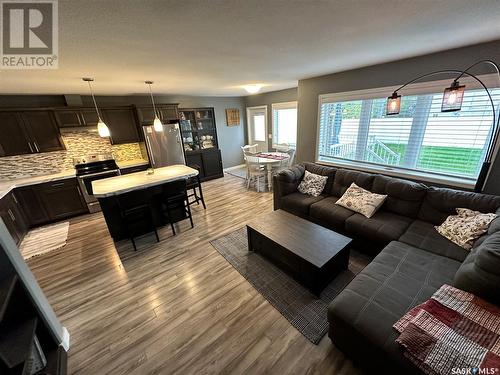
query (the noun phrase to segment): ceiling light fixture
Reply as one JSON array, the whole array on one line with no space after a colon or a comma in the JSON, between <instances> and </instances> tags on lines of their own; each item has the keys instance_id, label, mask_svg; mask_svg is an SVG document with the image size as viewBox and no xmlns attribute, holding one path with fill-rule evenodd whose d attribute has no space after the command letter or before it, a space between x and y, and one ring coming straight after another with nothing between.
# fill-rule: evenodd
<instances>
[{"instance_id":1,"label":"ceiling light fixture","mask_svg":"<svg viewBox=\"0 0 500 375\"><path fill-rule=\"evenodd\" d=\"M243 87L247 92L251 94L255 94L261 90L262 86L261 84L250 84L248 85L244 85Z\"/></svg>"},{"instance_id":2,"label":"ceiling light fixture","mask_svg":"<svg viewBox=\"0 0 500 375\"><path fill-rule=\"evenodd\" d=\"M152 92L152 90L151 85L155 82L151 81L145 81L145 85L146 83L149 87L150 94L152 102L154 114L154 118L153 125L155 131L158 132L162 132L163 130L163 125L157 114L157 113Z\"/></svg>"},{"instance_id":3,"label":"ceiling light fixture","mask_svg":"<svg viewBox=\"0 0 500 375\"><path fill-rule=\"evenodd\" d=\"M83 81L88 83L89 88L93 101L98 117L98 121L97 126L98 134L102 137L110 137L110 132L108 127L103 121L101 118L96 102L94 94L92 88L91 83L95 80L92 78L82 78Z\"/></svg>"}]
</instances>

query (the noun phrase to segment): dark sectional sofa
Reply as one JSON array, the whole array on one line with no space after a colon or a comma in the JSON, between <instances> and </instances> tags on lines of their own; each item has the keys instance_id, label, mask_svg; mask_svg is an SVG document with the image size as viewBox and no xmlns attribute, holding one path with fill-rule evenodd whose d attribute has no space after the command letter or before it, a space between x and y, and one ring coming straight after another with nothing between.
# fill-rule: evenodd
<instances>
[{"instance_id":1,"label":"dark sectional sofa","mask_svg":"<svg viewBox=\"0 0 500 375\"><path fill-rule=\"evenodd\" d=\"M356 249L378 255L373 260L335 299L329 307L328 318L330 325L329 335L335 345L355 361L368 368L389 373L419 373L418 369L407 360L395 340L397 335L392 326L409 309L426 300L442 285L446 283L472 292L495 303L500 303L500 219L495 219L490 226L488 233L477 240L472 251L467 251L441 236L433 227L440 224L450 215L456 214L455 209L461 207L500 215L500 197L442 188L429 187L423 184L382 175L305 163L280 172L274 178L274 208L287 211L353 238ZM376 193L389 195L384 204L371 219L334 204L353 182L359 186ZM296 190L304 174L304 169L316 174L328 176L327 185L319 197L304 195Z\"/></svg>"}]
</instances>

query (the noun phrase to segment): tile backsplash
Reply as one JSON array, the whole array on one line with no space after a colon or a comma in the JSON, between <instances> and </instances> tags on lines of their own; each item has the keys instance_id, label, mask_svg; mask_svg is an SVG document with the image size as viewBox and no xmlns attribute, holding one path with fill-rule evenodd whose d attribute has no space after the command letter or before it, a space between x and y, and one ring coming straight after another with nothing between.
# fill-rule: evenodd
<instances>
[{"instance_id":1,"label":"tile backsplash","mask_svg":"<svg viewBox=\"0 0 500 375\"><path fill-rule=\"evenodd\" d=\"M123 161L139 159L143 158L140 147L138 143L132 143L117 145L111 145L107 138L101 138L96 131L87 129L66 131L62 135L66 147L66 151L60 151L4 157L0 157L0 181L16 179L56 173L73 168L73 158L94 154L111 153L116 161Z\"/></svg>"}]
</instances>

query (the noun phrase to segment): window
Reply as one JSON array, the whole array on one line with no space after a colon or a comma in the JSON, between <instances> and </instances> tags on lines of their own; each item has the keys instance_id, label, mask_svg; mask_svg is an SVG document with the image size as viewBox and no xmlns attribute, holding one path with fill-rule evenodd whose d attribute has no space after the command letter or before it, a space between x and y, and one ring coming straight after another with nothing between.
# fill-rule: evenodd
<instances>
[{"instance_id":1,"label":"window","mask_svg":"<svg viewBox=\"0 0 500 375\"><path fill-rule=\"evenodd\" d=\"M424 173L439 177L451 177L473 183L478 175L492 135L492 111L486 92L471 83L467 84L461 111L441 113L442 90L449 85L450 81L416 86L413 93L402 92L401 110L398 115L386 116L385 111L386 100L393 89L372 90L368 93L349 93L320 96L318 141L317 146L317 160L322 162L349 163L360 163L373 169L393 169L408 174ZM500 101L500 89L490 89L496 107Z\"/></svg>"},{"instance_id":2,"label":"window","mask_svg":"<svg viewBox=\"0 0 500 375\"><path fill-rule=\"evenodd\" d=\"M254 140L256 141L265 142L266 140L266 134L265 115L263 114L257 114L253 116L254 126Z\"/></svg>"},{"instance_id":3,"label":"window","mask_svg":"<svg viewBox=\"0 0 500 375\"><path fill-rule=\"evenodd\" d=\"M297 102L288 102L286 103L280 103L272 104L273 118L272 116L273 130L273 148L285 145L291 148L296 148L297 128Z\"/></svg>"}]
</instances>

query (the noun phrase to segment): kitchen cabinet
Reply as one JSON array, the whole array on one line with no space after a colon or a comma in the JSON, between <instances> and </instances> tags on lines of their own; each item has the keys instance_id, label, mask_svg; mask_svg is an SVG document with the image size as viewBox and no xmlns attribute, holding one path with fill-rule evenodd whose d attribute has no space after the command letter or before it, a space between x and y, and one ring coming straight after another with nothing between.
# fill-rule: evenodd
<instances>
[{"instance_id":1,"label":"kitchen cabinet","mask_svg":"<svg viewBox=\"0 0 500 375\"><path fill-rule=\"evenodd\" d=\"M215 112L213 108L183 108L179 110L180 121L179 122L183 140L187 165L200 167L200 179L203 181L223 177L223 173L221 153L218 147L217 130L215 120Z\"/></svg>"},{"instance_id":2,"label":"kitchen cabinet","mask_svg":"<svg viewBox=\"0 0 500 375\"><path fill-rule=\"evenodd\" d=\"M78 215L88 213L88 209L83 198L79 187L76 178L69 178L67 179L33 185L15 189L15 192L21 205L24 209L26 220L29 226L32 227Z\"/></svg>"},{"instance_id":3,"label":"kitchen cabinet","mask_svg":"<svg viewBox=\"0 0 500 375\"><path fill-rule=\"evenodd\" d=\"M24 213L16 197L14 192L10 192L0 200L0 216L5 224L15 242L19 245L24 237L28 230L28 226L25 220Z\"/></svg>"},{"instance_id":4,"label":"kitchen cabinet","mask_svg":"<svg viewBox=\"0 0 500 375\"><path fill-rule=\"evenodd\" d=\"M205 181L213 179L222 177L224 176L223 172L221 156L220 150L215 148L208 150L190 151L186 151L185 155L186 157L186 165L195 168L199 169L199 173L201 181Z\"/></svg>"},{"instance_id":5,"label":"kitchen cabinet","mask_svg":"<svg viewBox=\"0 0 500 375\"><path fill-rule=\"evenodd\" d=\"M138 123L136 113L134 108L132 106L128 107L104 108L101 111L103 119L110 131L110 139L113 144L118 144L138 142L140 141L138 127Z\"/></svg>"},{"instance_id":6,"label":"kitchen cabinet","mask_svg":"<svg viewBox=\"0 0 500 375\"><path fill-rule=\"evenodd\" d=\"M174 121L178 120L179 116L178 111L178 104L159 104L155 106L159 117L162 122L167 123L170 121ZM140 125L152 125L155 117L152 105L150 106L140 106L136 107L139 121Z\"/></svg>"},{"instance_id":7,"label":"kitchen cabinet","mask_svg":"<svg viewBox=\"0 0 500 375\"><path fill-rule=\"evenodd\" d=\"M53 112L50 110L5 110L0 112L0 156L6 156L53 151L64 150L65 148L61 138Z\"/></svg>"},{"instance_id":8,"label":"kitchen cabinet","mask_svg":"<svg viewBox=\"0 0 500 375\"><path fill-rule=\"evenodd\" d=\"M54 111L57 122L60 128L72 127L93 126L97 126L98 120L98 116L94 108L59 108Z\"/></svg>"},{"instance_id":9,"label":"kitchen cabinet","mask_svg":"<svg viewBox=\"0 0 500 375\"><path fill-rule=\"evenodd\" d=\"M32 143L32 146L36 152L45 152L56 151L65 149L58 128L53 112L49 110L35 110L31 111L20 112L22 117L26 131Z\"/></svg>"},{"instance_id":10,"label":"kitchen cabinet","mask_svg":"<svg viewBox=\"0 0 500 375\"><path fill-rule=\"evenodd\" d=\"M37 185L38 193L40 200L46 211L50 220L53 221L58 220L88 212L87 206L84 200L77 182L76 178L66 179Z\"/></svg>"},{"instance_id":11,"label":"kitchen cabinet","mask_svg":"<svg viewBox=\"0 0 500 375\"><path fill-rule=\"evenodd\" d=\"M0 112L0 156L8 156L32 153L33 151L30 147L29 141L24 128L21 116L18 112L10 111Z\"/></svg>"}]
</instances>

